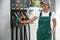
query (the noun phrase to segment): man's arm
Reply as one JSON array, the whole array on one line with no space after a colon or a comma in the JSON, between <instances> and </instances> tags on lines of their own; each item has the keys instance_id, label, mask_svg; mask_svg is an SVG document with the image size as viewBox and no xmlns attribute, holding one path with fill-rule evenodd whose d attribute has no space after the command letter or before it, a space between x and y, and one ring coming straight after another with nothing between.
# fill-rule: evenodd
<instances>
[{"instance_id":1,"label":"man's arm","mask_svg":"<svg viewBox=\"0 0 60 40\"><path fill-rule=\"evenodd\" d=\"M53 30L55 30L57 22L56 24L56 18L51 20L53 21Z\"/></svg>"},{"instance_id":2,"label":"man's arm","mask_svg":"<svg viewBox=\"0 0 60 40\"><path fill-rule=\"evenodd\" d=\"M36 20L37 18L35 15L34 17L28 20L22 21L20 22L23 23L30 23Z\"/></svg>"}]
</instances>

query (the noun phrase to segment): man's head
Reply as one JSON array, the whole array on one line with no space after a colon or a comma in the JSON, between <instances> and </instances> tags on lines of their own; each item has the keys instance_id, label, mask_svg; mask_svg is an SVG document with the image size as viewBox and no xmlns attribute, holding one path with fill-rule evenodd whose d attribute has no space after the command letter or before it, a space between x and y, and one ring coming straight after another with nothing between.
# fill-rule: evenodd
<instances>
[{"instance_id":1,"label":"man's head","mask_svg":"<svg viewBox=\"0 0 60 40\"><path fill-rule=\"evenodd\" d=\"M43 0L41 3L42 8L45 9L50 9L51 3L49 0Z\"/></svg>"}]
</instances>

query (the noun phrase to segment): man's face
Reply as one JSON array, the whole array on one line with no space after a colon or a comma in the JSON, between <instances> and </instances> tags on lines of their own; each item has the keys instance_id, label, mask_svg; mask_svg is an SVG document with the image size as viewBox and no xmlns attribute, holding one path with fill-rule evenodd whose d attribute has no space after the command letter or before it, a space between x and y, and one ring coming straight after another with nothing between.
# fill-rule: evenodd
<instances>
[{"instance_id":1,"label":"man's face","mask_svg":"<svg viewBox=\"0 0 60 40\"><path fill-rule=\"evenodd\" d=\"M48 9L49 5L47 4L43 4L41 5L43 9L44 10Z\"/></svg>"}]
</instances>

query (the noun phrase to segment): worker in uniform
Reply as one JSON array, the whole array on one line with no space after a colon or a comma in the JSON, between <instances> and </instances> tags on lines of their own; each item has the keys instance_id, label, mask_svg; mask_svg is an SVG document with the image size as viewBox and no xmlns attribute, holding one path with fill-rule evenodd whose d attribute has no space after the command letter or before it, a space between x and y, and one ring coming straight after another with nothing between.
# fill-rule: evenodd
<instances>
[{"instance_id":1,"label":"worker in uniform","mask_svg":"<svg viewBox=\"0 0 60 40\"><path fill-rule=\"evenodd\" d=\"M22 21L20 22L23 23L30 23L34 21L38 18L39 18L38 23L37 36L37 40L52 40L52 34L54 33L56 26L56 19L55 12L50 10L51 2L47 0L48 1L43 0L41 3L41 5L43 9L42 11L39 11L39 9L35 10L31 12L34 16L34 17L28 20ZM53 28L51 28L51 20L53 24Z\"/></svg>"}]
</instances>

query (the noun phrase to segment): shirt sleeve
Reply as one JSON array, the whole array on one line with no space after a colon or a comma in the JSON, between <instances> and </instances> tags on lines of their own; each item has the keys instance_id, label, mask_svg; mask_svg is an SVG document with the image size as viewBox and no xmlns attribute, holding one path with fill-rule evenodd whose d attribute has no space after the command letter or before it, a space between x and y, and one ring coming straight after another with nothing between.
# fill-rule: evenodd
<instances>
[{"instance_id":1,"label":"shirt sleeve","mask_svg":"<svg viewBox=\"0 0 60 40\"><path fill-rule=\"evenodd\" d=\"M56 13L54 12L52 12L52 14L51 18L54 19L56 18Z\"/></svg>"},{"instance_id":2,"label":"shirt sleeve","mask_svg":"<svg viewBox=\"0 0 60 40\"><path fill-rule=\"evenodd\" d=\"M34 10L30 13L37 17L39 17L40 11L38 10Z\"/></svg>"}]
</instances>

